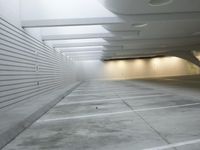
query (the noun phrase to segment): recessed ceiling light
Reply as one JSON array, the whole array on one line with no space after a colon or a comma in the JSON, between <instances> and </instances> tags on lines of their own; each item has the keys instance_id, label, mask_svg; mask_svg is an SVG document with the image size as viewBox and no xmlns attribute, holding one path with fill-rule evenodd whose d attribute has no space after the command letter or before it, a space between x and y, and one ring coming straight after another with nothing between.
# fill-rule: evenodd
<instances>
[{"instance_id":1,"label":"recessed ceiling light","mask_svg":"<svg viewBox=\"0 0 200 150\"><path fill-rule=\"evenodd\" d=\"M150 6L161 6L169 4L174 1L172 0L150 0L149 3Z\"/></svg>"},{"instance_id":2,"label":"recessed ceiling light","mask_svg":"<svg viewBox=\"0 0 200 150\"><path fill-rule=\"evenodd\" d=\"M148 25L149 24L143 23L139 23L137 24L132 24L133 27L144 27Z\"/></svg>"}]
</instances>

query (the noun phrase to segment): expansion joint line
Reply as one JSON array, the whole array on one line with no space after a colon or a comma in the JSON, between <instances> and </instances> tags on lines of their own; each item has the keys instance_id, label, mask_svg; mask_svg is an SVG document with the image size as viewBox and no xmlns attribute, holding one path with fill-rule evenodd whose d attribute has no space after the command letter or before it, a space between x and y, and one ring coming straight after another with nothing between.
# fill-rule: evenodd
<instances>
[{"instance_id":1,"label":"expansion joint line","mask_svg":"<svg viewBox=\"0 0 200 150\"><path fill-rule=\"evenodd\" d=\"M122 102L130 109L141 119L142 119L149 128L151 128L151 130L155 132L158 136L168 144L172 144L163 136L162 135L162 134L151 125L150 124L150 123L143 118L141 114L140 116L140 113L134 110L135 109L124 100L122 98ZM174 147L173 148L174 150L178 150Z\"/></svg>"}]
</instances>

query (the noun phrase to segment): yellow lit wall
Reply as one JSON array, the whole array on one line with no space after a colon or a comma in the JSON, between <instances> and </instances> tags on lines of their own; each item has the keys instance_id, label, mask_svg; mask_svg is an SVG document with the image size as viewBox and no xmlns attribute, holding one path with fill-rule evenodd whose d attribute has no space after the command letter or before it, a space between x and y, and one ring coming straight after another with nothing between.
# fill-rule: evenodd
<instances>
[{"instance_id":1,"label":"yellow lit wall","mask_svg":"<svg viewBox=\"0 0 200 150\"><path fill-rule=\"evenodd\" d=\"M200 60L200 52L196 51L195 53L194 51L195 56Z\"/></svg>"},{"instance_id":2,"label":"yellow lit wall","mask_svg":"<svg viewBox=\"0 0 200 150\"><path fill-rule=\"evenodd\" d=\"M187 61L177 57L157 57L159 58L143 59L121 60L116 60L103 62L99 61L90 61L82 63L83 65L85 77L87 79L95 79L99 80L104 79L108 80L115 79L115 80L122 79L127 79L144 78L159 77L170 76L189 75L196 74L200 74L200 68Z\"/></svg>"}]
</instances>

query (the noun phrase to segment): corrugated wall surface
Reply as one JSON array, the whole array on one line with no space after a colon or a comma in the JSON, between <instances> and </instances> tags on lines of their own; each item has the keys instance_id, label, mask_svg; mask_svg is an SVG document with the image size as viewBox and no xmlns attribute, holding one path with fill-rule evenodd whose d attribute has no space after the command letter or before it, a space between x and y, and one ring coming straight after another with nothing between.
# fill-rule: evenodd
<instances>
[{"instance_id":1,"label":"corrugated wall surface","mask_svg":"<svg viewBox=\"0 0 200 150\"><path fill-rule=\"evenodd\" d=\"M25 32L17 28L11 24L0 18L0 109L5 107L27 99L29 98L60 87L66 85L71 82L75 82L75 71L73 67L71 62L65 59L64 56L57 52L53 49L45 45L41 42L35 39L29 35Z\"/></svg>"}]
</instances>

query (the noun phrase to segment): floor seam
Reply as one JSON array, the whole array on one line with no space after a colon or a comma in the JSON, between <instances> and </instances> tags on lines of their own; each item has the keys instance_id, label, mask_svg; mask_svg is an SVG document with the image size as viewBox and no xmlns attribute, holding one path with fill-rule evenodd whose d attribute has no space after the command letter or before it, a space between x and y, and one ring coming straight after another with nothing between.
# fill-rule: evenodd
<instances>
[{"instance_id":1,"label":"floor seam","mask_svg":"<svg viewBox=\"0 0 200 150\"><path fill-rule=\"evenodd\" d=\"M145 120L139 113L135 111L133 107L126 102L126 101L122 99L122 102L130 109L141 119L145 122L146 125L150 127L152 131L153 131L163 140L168 144L171 144L166 138L162 136L160 132L156 130L153 126L149 125L151 124ZM172 149L177 150L175 147Z\"/></svg>"},{"instance_id":2,"label":"floor seam","mask_svg":"<svg viewBox=\"0 0 200 150\"><path fill-rule=\"evenodd\" d=\"M152 126L151 127L150 123L145 120L139 113L134 111L137 115L139 117L149 126L152 130L164 140L167 144L172 144L164 137L163 137L161 133ZM177 150L175 147L172 149Z\"/></svg>"}]
</instances>

